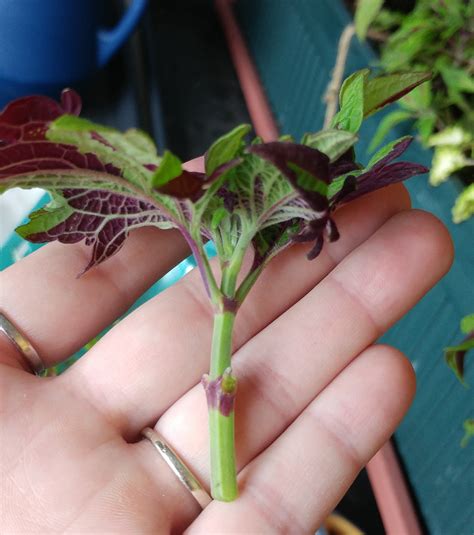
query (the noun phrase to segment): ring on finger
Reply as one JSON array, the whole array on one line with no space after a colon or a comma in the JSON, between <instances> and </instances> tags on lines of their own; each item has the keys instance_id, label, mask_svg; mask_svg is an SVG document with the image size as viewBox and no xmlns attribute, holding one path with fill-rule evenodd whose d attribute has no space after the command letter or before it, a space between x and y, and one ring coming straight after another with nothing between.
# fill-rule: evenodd
<instances>
[{"instance_id":1,"label":"ring on finger","mask_svg":"<svg viewBox=\"0 0 474 535\"><path fill-rule=\"evenodd\" d=\"M32 344L18 328L6 317L4 313L0 312L0 330L10 341L20 353L31 372L39 376L44 371L45 367L38 353Z\"/></svg>"},{"instance_id":2,"label":"ring on finger","mask_svg":"<svg viewBox=\"0 0 474 535\"><path fill-rule=\"evenodd\" d=\"M178 455L171 447L157 432L149 427L142 430L142 435L150 441L174 473L203 509L211 503L212 499L203 487L197 478L186 465Z\"/></svg>"}]
</instances>

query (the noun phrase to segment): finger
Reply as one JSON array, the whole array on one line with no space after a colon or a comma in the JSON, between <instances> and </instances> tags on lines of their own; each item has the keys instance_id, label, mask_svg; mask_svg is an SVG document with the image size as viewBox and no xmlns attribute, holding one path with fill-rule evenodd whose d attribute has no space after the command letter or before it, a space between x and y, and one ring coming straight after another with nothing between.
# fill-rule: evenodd
<instances>
[{"instance_id":1,"label":"finger","mask_svg":"<svg viewBox=\"0 0 474 535\"><path fill-rule=\"evenodd\" d=\"M136 433L159 416L178 397L198 382L203 372L207 370L211 330L211 311L197 274L193 273L184 281L147 303L119 324L64 376L64 380L70 380L81 393L97 404L119 427L131 434ZM390 188L361 199L335 214L341 233L341 240L327 248L316 262L310 263L305 259L302 246L296 246L277 257L270 265L238 314L234 344L235 350L304 295L352 250L365 240L392 215L405 207L408 202L404 188Z\"/></svg>"},{"instance_id":2,"label":"finger","mask_svg":"<svg viewBox=\"0 0 474 535\"><path fill-rule=\"evenodd\" d=\"M68 245L52 242L0 273L1 301L0 308L14 324L18 326L37 350L47 367L68 357L90 340L129 308L138 297L152 284L161 277L187 254L187 247L177 231L163 231L153 228L142 228L131 232L120 253L78 278L77 276L88 262L90 249L82 244ZM10 348L0 361L19 366L20 361Z\"/></svg>"},{"instance_id":3,"label":"finger","mask_svg":"<svg viewBox=\"0 0 474 535\"><path fill-rule=\"evenodd\" d=\"M397 350L386 346L375 346L366 350L356 359L316 398L281 436L239 474L240 497L231 504L212 503L188 529L187 533L293 533L297 534L314 533L342 497L361 469L388 439L409 407L415 391L415 378L410 364Z\"/></svg>"},{"instance_id":4,"label":"finger","mask_svg":"<svg viewBox=\"0 0 474 535\"><path fill-rule=\"evenodd\" d=\"M12 321L18 325L40 354L45 365L50 366L68 357L93 338L128 309L141 294L190 252L178 231L163 231L150 227L133 230L119 254L96 267L82 277L77 278L89 261L90 248L83 244L65 245L57 243L48 244L35 253L15 264L0 274L1 299L0 308ZM16 351L1 341L7 348L0 360L20 368L21 362ZM204 165L203 156L184 163L186 170L201 171Z\"/></svg>"},{"instance_id":5,"label":"finger","mask_svg":"<svg viewBox=\"0 0 474 535\"><path fill-rule=\"evenodd\" d=\"M451 242L446 230L433 216L419 211L409 211L395 216L367 241L353 252L315 288L289 310L251 340L235 354L233 362L234 373L238 379L236 411L236 448L238 469L242 468L269 445L298 415L351 361L358 354L373 342L422 297L448 269L452 256ZM207 413L204 393L201 385L197 385L176 403L161 417L156 426L161 435L173 445L202 480L208 483L209 464L208 458Z\"/></svg>"}]
</instances>

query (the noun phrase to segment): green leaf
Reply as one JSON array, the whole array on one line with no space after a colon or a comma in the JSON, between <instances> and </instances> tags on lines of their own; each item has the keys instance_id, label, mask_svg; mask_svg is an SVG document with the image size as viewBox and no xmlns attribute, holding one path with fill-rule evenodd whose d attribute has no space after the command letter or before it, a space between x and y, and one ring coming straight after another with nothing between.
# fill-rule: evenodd
<instances>
[{"instance_id":1,"label":"green leaf","mask_svg":"<svg viewBox=\"0 0 474 535\"><path fill-rule=\"evenodd\" d=\"M332 122L332 127L336 126L340 129L355 133L360 129L364 116L364 91L365 81L369 73L369 69L363 69L353 74L346 79L342 85L339 96L340 106L340 110L335 116Z\"/></svg>"},{"instance_id":2,"label":"green leaf","mask_svg":"<svg viewBox=\"0 0 474 535\"><path fill-rule=\"evenodd\" d=\"M431 73L421 72L406 73L383 75L366 81L364 96L364 118L369 116L378 111L387 105L399 99L419 85L431 78Z\"/></svg>"},{"instance_id":3,"label":"green leaf","mask_svg":"<svg viewBox=\"0 0 474 535\"><path fill-rule=\"evenodd\" d=\"M417 129L420 136L421 140L424 145L427 145L428 141L434 130L436 125L437 119L436 115L433 113L422 116L415 123L415 128Z\"/></svg>"},{"instance_id":4,"label":"green leaf","mask_svg":"<svg viewBox=\"0 0 474 535\"><path fill-rule=\"evenodd\" d=\"M436 186L444 182L456 171L466 166L467 161L462 150L455 146L447 145L437 146L435 150L429 179L431 185Z\"/></svg>"},{"instance_id":5,"label":"green leaf","mask_svg":"<svg viewBox=\"0 0 474 535\"><path fill-rule=\"evenodd\" d=\"M144 191L149 189L151 172L144 165L150 165L159 166L161 160L157 153L156 147L151 139L144 133L136 129L132 129L123 133L117 130L94 123L86 119L70 115L63 115L51 123L46 134L47 140L74 145L82 154L93 153L105 164L111 164L120 169L124 178Z\"/></svg>"},{"instance_id":6,"label":"green leaf","mask_svg":"<svg viewBox=\"0 0 474 535\"><path fill-rule=\"evenodd\" d=\"M470 440L474 435L474 419L468 419L463 422L463 427L465 432L464 436L461 441L461 447L464 447L463 448L467 446Z\"/></svg>"},{"instance_id":7,"label":"green leaf","mask_svg":"<svg viewBox=\"0 0 474 535\"><path fill-rule=\"evenodd\" d=\"M402 122L414 118L410 112L402 110L395 110L387 115L381 120L377 129L369 145L368 152L374 151L379 144L381 144L384 139L391 131L396 125Z\"/></svg>"},{"instance_id":8,"label":"green leaf","mask_svg":"<svg viewBox=\"0 0 474 535\"><path fill-rule=\"evenodd\" d=\"M151 177L151 186L154 188L158 188L166 184L183 173L182 172L182 161L170 152L171 151L166 150L158 167Z\"/></svg>"},{"instance_id":9,"label":"green leaf","mask_svg":"<svg viewBox=\"0 0 474 535\"><path fill-rule=\"evenodd\" d=\"M474 215L474 183L464 189L464 190L458 197L452 210L453 221L456 223L460 223L467 220Z\"/></svg>"},{"instance_id":10,"label":"green leaf","mask_svg":"<svg viewBox=\"0 0 474 535\"><path fill-rule=\"evenodd\" d=\"M292 162L287 162L288 167L296 173L298 186L308 191L313 191L321 194L322 195L326 196L328 191L328 184L322 180L319 179L312 174L305 170L300 167Z\"/></svg>"},{"instance_id":11,"label":"green leaf","mask_svg":"<svg viewBox=\"0 0 474 535\"><path fill-rule=\"evenodd\" d=\"M316 149L328 156L331 162L335 161L355 144L358 139L357 135L343 130L333 129L329 129L315 133L308 133L303 136L302 143L303 144Z\"/></svg>"},{"instance_id":12,"label":"green leaf","mask_svg":"<svg viewBox=\"0 0 474 535\"><path fill-rule=\"evenodd\" d=\"M429 110L431 111L430 107L432 103L433 99L432 85L431 80L428 80L415 88L407 94L401 98L399 102L401 107L407 110L411 111L415 114L425 113Z\"/></svg>"},{"instance_id":13,"label":"green leaf","mask_svg":"<svg viewBox=\"0 0 474 535\"><path fill-rule=\"evenodd\" d=\"M458 345L445 348L445 360L448 365L453 371L460 382L465 386L464 377L464 363L465 353L470 350L474 348L474 338L468 338Z\"/></svg>"},{"instance_id":14,"label":"green leaf","mask_svg":"<svg viewBox=\"0 0 474 535\"><path fill-rule=\"evenodd\" d=\"M228 216L229 214L225 207L221 206L217 208L216 208L212 215L211 224L210 222L211 229L215 231L224 218Z\"/></svg>"},{"instance_id":15,"label":"green leaf","mask_svg":"<svg viewBox=\"0 0 474 535\"><path fill-rule=\"evenodd\" d=\"M472 135L467 131L460 126L454 125L443 130L431 136L428 141L428 145L432 147L442 146L447 145L456 146L460 146L471 141Z\"/></svg>"},{"instance_id":16,"label":"green leaf","mask_svg":"<svg viewBox=\"0 0 474 535\"><path fill-rule=\"evenodd\" d=\"M383 8L379 13L376 18L376 25L377 29L386 30L391 30L395 27L401 25L405 17L405 14L387 9Z\"/></svg>"},{"instance_id":17,"label":"green leaf","mask_svg":"<svg viewBox=\"0 0 474 535\"><path fill-rule=\"evenodd\" d=\"M392 72L413 67L411 61L422 52L427 50L437 37L437 33L435 29L429 27L423 28L419 22L415 21L410 28L406 27L402 27L404 33L398 32L393 35L384 48L381 58L382 65L387 71Z\"/></svg>"},{"instance_id":18,"label":"green leaf","mask_svg":"<svg viewBox=\"0 0 474 535\"><path fill-rule=\"evenodd\" d=\"M66 200L58 195L53 193L52 195L52 200L42 208L30 214L29 217L30 221L16 228L16 232L24 239L28 239L28 236L38 233L47 232L52 228L64 221L74 213L74 209L68 204Z\"/></svg>"},{"instance_id":19,"label":"green leaf","mask_svg":"<svg viewBox=\"0 0 474 535\"><path fill-rule=\"evenodd\" d=\"M405 140L410 138L412 136L404 136L397 139L387 144L380 149L372 156L367 165L367 169L371 168L375 164L386 156L392 151L394 147Z\"/></svg>"},{"instance_id":20,"label":"green leaf","mask_svg":"<svg viewBox=\"0 0 474 535\"><path fill-rule=\"evenodd\" d=\"M465 334L469 334L474 331L474 313L466 316L461 320L460 328L463 333Z\"/></svg>"},{"instance_id":21,"label":"green leaf","mask_svg":"<svg viewBox=\"0 0 474 535\"><path fill-rule=\"evenodd\" d=\"M365 40L368 28L380 11L383 4L383 0L358 0L355 15L355 29L358 37L361 41Z\"/></svg>"},{"instance_id":22,"label":"green leaf","mask_svg":"<svg viewBox=\"0 0 474 535\"><path fill-rule=\"evenodd\" d=\"M366 169L361 169L359 170L354 170L347 173L336 178L329 184L328 193L328 198L331 199L341 191L345 183L349 176L357 177L358 176L366 171Z\"/></svg>"},{"instance_id":23,"label":"green leaf","mask_svg":"<svg viewBox=\"0 0 474 535\"><path fill-rule=\"evenodd\" d=\"M112 133L117 132L112 128L99 124L78 116L65 114L58 118L52 123L50 128L64 129L64 130L72 132L89 132L93 131L101 133Z\"/></svg>"},{"instance_id":24,"label":"green leaf","mask_svg":"<svg viewBox=\"0 0 474 535\"><path fill-rule=\"evenodd\" d=\"M231 160L237 156L243 146L243 138L251 131L251 126L243 123L215 141L208 150L205 156L205 169L208 176L209 176L221 165Z\"/></svg>"}]
</instances>

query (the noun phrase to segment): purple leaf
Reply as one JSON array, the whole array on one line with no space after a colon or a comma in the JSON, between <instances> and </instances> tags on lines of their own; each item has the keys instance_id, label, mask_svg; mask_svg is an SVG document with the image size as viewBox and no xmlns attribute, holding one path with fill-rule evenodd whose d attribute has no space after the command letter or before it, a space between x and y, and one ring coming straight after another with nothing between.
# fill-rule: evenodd
<instances>
[{"instance_id":1,"label":"purple leaf","mask_svg":"<svg viewBox=\"0 0 474 535\"><path fill-rule=\"evenodd\" d=\"M252 241L254 252L254 259L251 271L255 270L270 257L274 255L290 245L295 235L297 235L303 223L300 220L294 219L267 227L257 232Z\"/></svg>"},{"instance_id":2,"label":"purple leaf","mask_svg":"<svg viewBox=\"0 0 474 535\"><path fill-rule=\"evenodd\" d=\"M355 170L360 169L360 165L355 162L355 153L353 148L351 148L333 162L329 164L329 176L331 181L339 176Z\"/></svg>"},{"instance_id":3,"label":"purple leaf","mask_svg":"<svg viewBox=\"0 0 474 535\"><path fill-rule=\"evenodd\" d=\"M27 240L38 243L57 240L62 243L76 243L83 240L92 247L92 258L84 271L106 259L119 250L132 228L145 225L166 226L170 214L137 186L127 182L124 171L115 165L101 160L101 156L90 152L82 152L75 145L53 142L46 137L52 121L79 113L81 105L79 96L71 90L64 90L59 103L47 97L36 96L23 98L9 104L0 115L0 189L17 185L25 187L41 186L53 193L53 203L31 215L31 221L17 230ZM90 131L91 138L108 146L108 141L98 132Z\"/></svg>"},{"instance_id":4,"label":"purple leaf","mask_svg":"<svg viewBox=\"0 0 474 535\"><path fill-rule=\"evenodd\" d=\"M402 162L390 163L404 152L411 142L413 138L406 138L394 145L392 149L372 167L357 177L355 190L348 189L347 192L341 191L337 198L336 203L333 204L349 202L363 195L392 184L403 181L416 175L425 173L430 170L423 165L407 162Z\"/></svg>"},{"instance_id":5,"label":"purple leaf","mask_svg":"<svg viewBox=\"0 0 474 535\"><path fill-rule=\"evenodd\" d=\"M172 196L177 199L189 199L194 202L200 199L206 192L210 185L217 181L231 169L237 166L242 161L239 159L233 159L217 167L209 177L204 173L193 171L188 171L184 170L180 175L157 189L161 193Z\"/></svg>"},{"instance_id":6,"label":"purple leaf","mask_svg":"<svg viewBox=\"0 0 474 535\"><path fill-rule=\"evenodd\" d=\"M25 141L44 140L47 129L49 123L62 115L67 114L79 115L81 108L81 100L78 94L74 91L70 89L65 89L61 95L61 104L47 97L41 96L34 96L24 97L16 100L7 105L0 114L0 146L3 145L21 141Z\"/></svg>"},{"instance_id":7,"label":"purple leaf","mask_svg":"<svg viewBox=\"0 0 474 535\"><path fill-rule=\"evenodd\" d=\"M255 154L273 164L289 181L315 211L324 211L329 207L325 190L329 181L329 158L322 152L304 145L285 142L271 142L263 144L253 145L248 148L248 152Z\"/></svg>"},{"instance_id":8,"label":"purple leaf","mask_svg":"<svg viewBox=\"0 0 474 535\"><path fill-rule=\"evenodd\" d=\"M139 199L102 190L72 189L64 189L61 194L67 201L72 213L65 219L56 225L39 232L31 232L38 218L48 216L44 209L31 215L32 221L17 230L23 237L34 243L50 242L57 240L62 243L75 243L85 240L86 245L92 245L92 253L90 261L82 273L105 260L117 252L122 246L131 229L138 226L164 221L154 205Z\"/></svg>"}]
</instances>

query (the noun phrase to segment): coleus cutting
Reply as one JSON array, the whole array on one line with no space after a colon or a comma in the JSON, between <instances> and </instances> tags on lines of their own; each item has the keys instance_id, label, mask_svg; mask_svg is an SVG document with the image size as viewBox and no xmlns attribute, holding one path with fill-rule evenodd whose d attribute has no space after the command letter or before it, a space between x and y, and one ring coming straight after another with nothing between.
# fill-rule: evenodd
<instances>
[{"instance_id":1,"label":"coleus cutting","mask_svg":"<svg viewBox=\"0 0 474 535\"><path fill-rule=\"evenodd\" d=\"M237 496L234 444L234 404L237 381L231 370L231 338L236 313L261 272L274 256L295 242L312 242L307 257L316 259L325 242L338 240L339 233L332 216L337 207L367 193L427 171L425 167L414 163L394 162L410 144L411 138L405 137L388 144L374 155L365 167L357 163L354 148L363 119L400 97L430 77L425 73L409 73L370 78L366 69L349 76L340 90L340 109L330 129L305 135L298 144L289 135L267 144L257 137L249 145L244 141L252 127L242 124L217 140L206 153L204 173L185 171L179 158L167 151L160 157L152 140L144 132L134 129L122 133L78 117L82 101L72 89L63 91L60 103L41 96L24 97L11 103L0 113L0 192L13 187L39 187L48 190L52 199L46 206L30 215L30 221L17 229L20 235L32 242L76 243L82 241L91 246L91 258L83 273L118 252L131 230L145 226L153 226L163 229L176 228L181 232L195 257L214 312L210 373L203 378L209 409L212 496L228 502ZM214 242L220 269L220 279L214 275L203 245L208 239ZM249 250L253 250L253 263L240 278L244 256Z\"/></svg>"}]
</instances>

